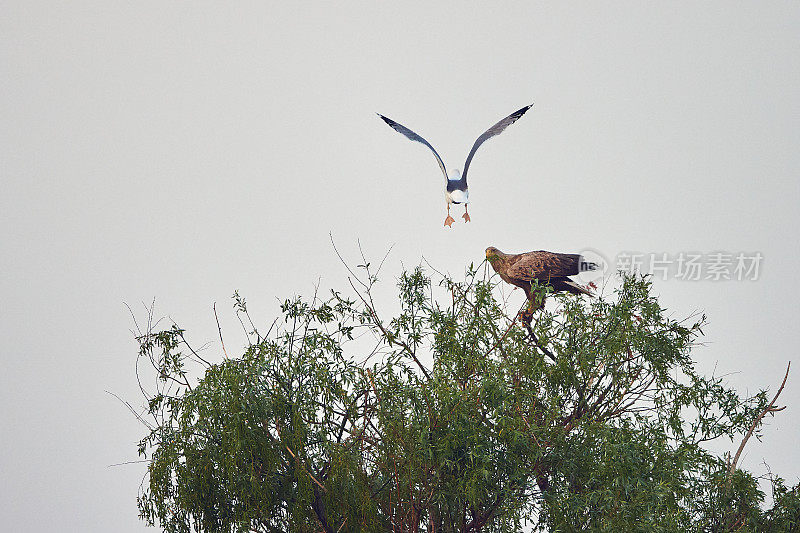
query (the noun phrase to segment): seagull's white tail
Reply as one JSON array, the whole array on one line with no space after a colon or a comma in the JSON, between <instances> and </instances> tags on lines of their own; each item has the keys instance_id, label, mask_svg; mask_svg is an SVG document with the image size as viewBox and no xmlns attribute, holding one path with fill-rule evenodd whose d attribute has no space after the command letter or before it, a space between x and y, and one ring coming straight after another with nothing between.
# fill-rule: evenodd
<instances>
[{"instance_id":1,"label":"seagull's white tail","mask_svg":"<svg viewBox=\"0 0 800 533\"><path fill-rule=\"evenodd\" d=\"M447 198L449 202L460 204L464 204L469 203L469 195L467 190L461 190L457 189L455 190L447 192Z\"/></svg>"}]
</instances>

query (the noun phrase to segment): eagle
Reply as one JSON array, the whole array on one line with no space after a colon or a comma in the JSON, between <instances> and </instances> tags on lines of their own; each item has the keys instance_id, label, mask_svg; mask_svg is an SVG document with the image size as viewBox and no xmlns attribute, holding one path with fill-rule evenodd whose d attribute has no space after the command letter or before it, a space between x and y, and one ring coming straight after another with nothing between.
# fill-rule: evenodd
<instances>
[{"instance_id":1,"label":"eagle","mask_svg":"<svg viewBox=\"0 0 800 533\"><path fill-rule=\"evenodd\" d=\"M568 292L572 294L593 296L592 292L569 278L583 271L598 269L597 263L586 261L581 254L571 254L557 253L541 250L518 254L507 254L494 247L490 247L485 250L487 259L495 270L505 282L512 284L523 289L529 302L528 312L523 314L523 318L529 321L531 313L543 307L545 298L542 294L540 301L532 290L532 281L536 280L541 284L551 286L554 292Z\"/></svg>"},{"instance_id":2,"label":"eagle","mask_svg":"<svg viewBox=\"0 0 800 533\"><path fill-rule=\"evenodd\" d=\"M377 113L382 120L396 131L402 134L410 140L422 143L432 151L445 178L446 186L445 194L447 205L447 216L443 225L452 228L454 220L450 215L450 204L464 204L465 212L462 216L467 223L471 220L466 206L469 202L469 194L467 182L467 172L473 157L480 146L487 140L501 133L510 125L517 121L533 105L531 104L516 111L495 124L478 137L467 157L464 167L463 174L457 169L451 170L451 176L447 172L443 160L429 142L411 130L387 117Z\"/></svg>"}]
</instances>

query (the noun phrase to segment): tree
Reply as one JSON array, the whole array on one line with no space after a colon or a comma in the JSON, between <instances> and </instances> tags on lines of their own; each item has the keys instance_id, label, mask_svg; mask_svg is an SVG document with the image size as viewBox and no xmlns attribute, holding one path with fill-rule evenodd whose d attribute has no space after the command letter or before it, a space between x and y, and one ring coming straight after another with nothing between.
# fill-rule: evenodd
<instances>
[{"instance_id":1,"label":"tree","mask_svg":"<svg viewBox=\"0 0 800 533\"><path fill-rule=\"evenodd\" d=\"M329 296L285 300L281 316L264 335L253 326L244 299L235 294L235 309L249 333L250 343L242 356L210 365L190 346L180 326L139 334L140 354L157 370L157 391L148 394L149 428L138 449L149 461L148 476L138 500L142 519L169 532L263 531L332 532L358 531L445 532L542 530L547 531L788 531L800 524L800 487L788 489L780 478L772 478L774 506L765 512L757 478L703 448L710 441L759 432L764 415L775 410L765 391L743 398L718 378L697 373L691 354L706 317L677 321L669 318L651 292L648 278L623 276L612 295L588 300L556 294L557 308L540 312L531 326L523 328L502 298L497 279L470 265L462 282L441 275L437 286L421 268L402 274L398 280L400 312L391 319L382 318L374 300L376 277L365 260L361 276L353 272L348 292L331 291ZM203 362L202 377L190 378L191 360Z\"/></svg>"}]
</instances>

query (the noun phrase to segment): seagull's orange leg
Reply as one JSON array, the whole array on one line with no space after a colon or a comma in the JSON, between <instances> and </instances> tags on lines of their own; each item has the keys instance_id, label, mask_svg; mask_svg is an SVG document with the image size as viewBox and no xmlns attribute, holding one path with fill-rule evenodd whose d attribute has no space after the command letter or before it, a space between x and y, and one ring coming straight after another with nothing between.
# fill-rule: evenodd
<instances>
[{"instance_id":1,"label":"seagull's orange leg","mask_svg":"<svg viewBox=\"0 0 800 533\"><path fill-rule=\"evenodd\" d=\"M463 204L465 205L465 213L461 216L464 218L465 222L470 222L470 217L468 213L467 204Z\"/></svg>"},{"instance_id":2,"label":"seagull's orange leg","mask_svg":"<svg viewBox=\"0 0 800 533\"><path fill-rule=\"evenodd\" d=\"M447 217L444 223L445 226L452 227L452 223L456 222L455 221L450 215L450 205L448 202L447 207Z\"/></svg>"}]
</instances>

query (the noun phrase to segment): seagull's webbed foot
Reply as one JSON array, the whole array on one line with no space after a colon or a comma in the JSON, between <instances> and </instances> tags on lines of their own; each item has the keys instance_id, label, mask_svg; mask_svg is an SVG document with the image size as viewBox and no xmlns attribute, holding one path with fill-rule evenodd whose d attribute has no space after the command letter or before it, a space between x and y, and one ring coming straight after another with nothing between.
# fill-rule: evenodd
<instances>
[{"instance_id":1,"label":"seagull's webbed foot","mask_svg":"<svg viewBox=\"0 0 800 533\"><path fill-rule=\"evenodd\" d=\"M464 218L465 222L470 222L471 219L467 211L465 209L465 213L461 216Z\"/></svg>"},{"instance_id":2,"label":"seagull's webbed foot","mask_svg":"<svg viewBox=\"0 0 800 533\"><path fill-rule=\"evenodd\" d=\"M453 223L455 222L455 219L450 216L448 212L447 218L445 219L444 226L447 226L451 228Z\"/></svg>"}]
</instances>

